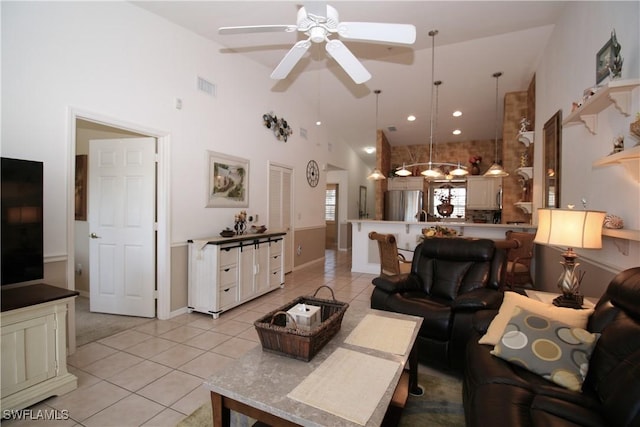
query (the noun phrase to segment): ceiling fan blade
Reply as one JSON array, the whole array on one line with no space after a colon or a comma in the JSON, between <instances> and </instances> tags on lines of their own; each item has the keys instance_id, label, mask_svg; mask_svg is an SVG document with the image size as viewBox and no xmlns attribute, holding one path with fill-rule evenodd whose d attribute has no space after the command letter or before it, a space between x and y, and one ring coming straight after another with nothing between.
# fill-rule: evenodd
<instances>
[{"instance_id":1,"label":"ceiling fan blade","mask_svg":"<svg viewBox=\"0 0 640 427\"><path fill-rule=\"evenodd\" d=\"M355 83L359 84L363 83L371 78L371 74L366 69L347 47L339 40L334 39L328 41L325 47L328 54L335 59L338 63L353 80Z\"/></svg>"},{"instance_id":2,"label":"ceiling fan blade","mask_svg":"<svg viewBox=\"0 0 640 427\"><path fill-rule=\"evenodd\" d=\"M223 27L219 27L219 33L224 35L233 34L258 33L263 32L292 32L297 30L297 26L293 25L262 25L260 26L245 26Z\"/></svg>"},{"instance_id":3,"label":"ceiling fan blade","mask_svg":"<svg viewBox=\"0 0 640 427\"><path fill-rule=\"evenodd\" d=\"M311 43L309 40L303 40L297 42L287 53L272 73L270 77L273 79L285 79L291 71L310 47Z\"/></svg>"},{"instance_id":4,"label":"ceiling fan blade","mask_svg":"<svg viewBox=\"0 0 640 427\"><path fill-rule=\"evenodd\" d=\"M408 24L378 23L360 22L341 22L337 29L338 34L346 39L356 40L384 42L406 44L413 44L416 39L416 30L415 26Z\"/></svg>"},{"instance_id":5,"label":"ceiling fan blade","mask_svg":"<svg viewBox=\"0 0 640 427\"><path fill-rule=\"evenodd\" d=\"M327 17L327 6L326 2L322 1L307 1L303 3L307 15L313 15L319 17Z\"/></svg>"}]
</instances>

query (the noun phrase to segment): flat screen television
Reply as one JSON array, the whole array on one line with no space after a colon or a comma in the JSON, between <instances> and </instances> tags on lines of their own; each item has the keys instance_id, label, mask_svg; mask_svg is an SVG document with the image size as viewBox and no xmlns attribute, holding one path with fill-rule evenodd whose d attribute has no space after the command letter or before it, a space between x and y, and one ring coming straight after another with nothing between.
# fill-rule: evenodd
<instances>
[{"instance_id":1,"label":"flat screen television","mask_svg":"<svg viewBox=\"0 0 640 427\"><path fill-rule=\"evenodd\" d=\"M43 279L44 275L43 250L43 162L6 158L2 157L0 166L1 182L1 284L5 285L33 280Z\"/></svg>"}]
</instances>

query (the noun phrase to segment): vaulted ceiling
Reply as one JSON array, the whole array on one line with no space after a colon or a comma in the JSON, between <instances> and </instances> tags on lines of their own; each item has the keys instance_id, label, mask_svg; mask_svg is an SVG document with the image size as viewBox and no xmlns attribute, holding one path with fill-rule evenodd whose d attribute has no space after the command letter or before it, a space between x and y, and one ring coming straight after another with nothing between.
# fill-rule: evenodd
<instances>
[{"instance_id":1,"label":"vaulted ceiling","mask_svg":"<svg viewBox=\"0 0 640 427\"><path fill-rule=\"evenodd\" d=\"M375 145L374 127L383 128L392 145L428 144L430 131L432 74L432 42L435 41L434 79L443 81L438 91L436 142L440 143L478 139L493 139L495 134L495 101L496 79L491 76L499 70L504 74L499 80L499 96L501 100L506 92L526 90L534 75L536 67L565 3L556 1L330 1L331 5L338 10L340 21L383 22L414 24L417 30L417 41L409 46L370 43L342 40L373 76L370 80L360 85L355 84L333 59L327 57L323 46L314 44L285 80L273 82L272 91L284 91L304 73L315 73L313 81L317 87L307 92L311 102L315 103L331 143L347 143L370 165L376 157L363 151L364 147ZM294 25L301 2L287 1L141 1L134 4L207 38L222 46L219 52L229 55L243 55L266 67L265 74L272 71L295 42L303 38L301 34L288 32L230 35L219 35L218 27L273 24ZM427 34L434 29L439 31L434 40ZM454 110L462 111L462 116L456 118L451 115ZM457 137L450 132L458 128L463 132ZM416 115L416 121L408 122L407 116ZM376 89L381 90L376 107ZM499 116L502 117L502 102L499 102Z\"/></svg>"}]
</instances>

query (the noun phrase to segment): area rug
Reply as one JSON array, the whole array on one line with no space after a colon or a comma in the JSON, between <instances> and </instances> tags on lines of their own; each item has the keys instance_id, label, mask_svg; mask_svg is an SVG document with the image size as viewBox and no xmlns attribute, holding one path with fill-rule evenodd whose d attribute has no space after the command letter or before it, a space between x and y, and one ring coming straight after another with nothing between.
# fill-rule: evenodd
<instances>
[{"instance_id":1,"label":"area rug","mask_svg":"<svg viewBox=\"0 0 640 427\"><path fill-rule=\"evenodd\" d=\"M152 319L132 316L115 315L100 313L93 313L89 311L89 298L78 296L75 302L76 314L76 344L78 347L86 344L138 326L150 321Z\"/></svg>"},{"instance_id":2,"label":"area rug","mask_svg":"<svg viewBox=\"0 0 640 427\"><path fill-rule=\"evenodd\" d=\"M462 383L459 378L419 365L419 384L426 390L422 396L410 396L400 419L399 426L404 427L426 426L433 427L464 427L465 425L462 401ZM211 403L203 405L179 423L176 427L212 427L212 418ZM249 427L256 421L232 412L231 417L231 425L235 427Z\"/></svg>"}]
</instances>

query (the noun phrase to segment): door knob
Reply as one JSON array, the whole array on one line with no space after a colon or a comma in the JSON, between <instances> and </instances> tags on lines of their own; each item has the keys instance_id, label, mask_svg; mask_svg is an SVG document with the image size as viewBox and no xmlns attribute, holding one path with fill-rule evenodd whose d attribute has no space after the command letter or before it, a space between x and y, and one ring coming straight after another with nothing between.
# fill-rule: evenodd
<instances>
[{"instance_id":1,"label":"door knob","mask_svg":"<svg viewBox=\"0 0 640 427\"><path fill-rule=\"evenodd\" d=\"M91 233L90 236L93 239L97 239L102 237L99 236L94 232L95 233Z\"/></svg>"}]
</instances>

